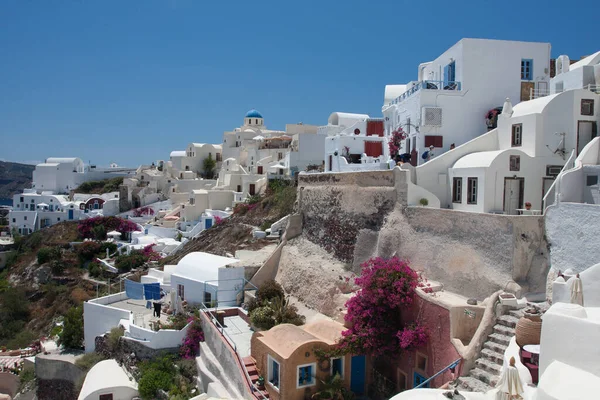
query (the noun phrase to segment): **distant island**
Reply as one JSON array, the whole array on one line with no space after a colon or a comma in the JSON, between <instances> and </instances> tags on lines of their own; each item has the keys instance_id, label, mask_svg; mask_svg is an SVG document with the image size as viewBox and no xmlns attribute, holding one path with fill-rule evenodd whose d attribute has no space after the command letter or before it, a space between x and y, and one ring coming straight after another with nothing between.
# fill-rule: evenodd
<instances>
[{"instance_id":1,"label":"distant island","mask_svg":"<svg viewBox=\"0 0 600 400\"><path fill-rule=\"evenodd\" d=\"M32 182L32 174L35 167L34 165L23 164L17 163L0 161L0 205L12 205L12 199L14 194L22 192L24 188L31 188Z\"/></svg>"}]
</instances>

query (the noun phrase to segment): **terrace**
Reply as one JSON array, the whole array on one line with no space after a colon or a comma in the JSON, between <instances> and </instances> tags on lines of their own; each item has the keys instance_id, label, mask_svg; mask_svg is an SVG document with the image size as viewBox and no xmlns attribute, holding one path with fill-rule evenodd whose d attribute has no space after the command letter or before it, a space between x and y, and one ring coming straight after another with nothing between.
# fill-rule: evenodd
<instances>
[{"instance_id":1,"label":"terrace","mask_svg":"<svg viewBox=\"0 0 600 400\"><path fill-rule=\"evenodd\" d=\"M457 81L442 81L426 80L414 83L412 87L411 87L387 105L390 106L394 104L398 104L402 102L421 90L434 91L461 91L462 87L461 82Z\"/></svg>"}]
</instances>

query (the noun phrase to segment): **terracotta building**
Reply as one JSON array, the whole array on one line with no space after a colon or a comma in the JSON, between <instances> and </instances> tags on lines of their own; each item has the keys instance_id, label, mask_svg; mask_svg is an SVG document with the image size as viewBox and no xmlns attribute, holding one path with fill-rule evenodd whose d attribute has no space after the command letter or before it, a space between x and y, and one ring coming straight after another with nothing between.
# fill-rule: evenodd
<instances>
[{"instance_id":1,"label":"terracotta building","mask_svg":"<svg viewBox=\"0 0 600 400\"><path fill-rule=\"evenodd\" d=\"M315 349L327 350L335 344L345 329L343 325L329 320L320 320L300 327L289 324L282 324L274 327L268 331L257 332L253 335L251 343L252 355L255 359L259 370L265 380L265 387L272 399L301 400L313 394L319 390L321 381L332 375L339 373L347 383L347 387L357 394L365 394L368 381L367 366L368 360L364 355L354 356L346 356L323 361L319 361L315 354Z\"/></svg>"}]
</instances>

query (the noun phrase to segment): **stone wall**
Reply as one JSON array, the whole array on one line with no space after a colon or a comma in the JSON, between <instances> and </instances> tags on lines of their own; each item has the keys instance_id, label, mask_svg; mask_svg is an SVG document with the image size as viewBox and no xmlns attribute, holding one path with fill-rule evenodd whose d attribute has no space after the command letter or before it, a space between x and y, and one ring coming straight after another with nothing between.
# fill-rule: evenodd
<instances>
[{"instance_id":1,"label":"stone wall","mask_svg":"<svg viewBox=\"0 0 600 400\"><path fill-rule=\"evenodd\" d=\"M546 233L550 248L550 258L552 268L557 271L571 268L575 273L580 272L598 263L600 259L600 247L595 245L600 237L600 205L573 203L559 203L548 208L546 212Z\"/></svg>"},{"instance_id":2,"label":"stone wall","mask_svg":"<svg viewBox=\"0 0 600 400\"><path fill-rule=\"evenodd\" d=\"M339 259L346 262L351 261L359 231L364 230L376 232L381 228L385 215L393 209L397 199L397 192L395 188L397 172L391 170L345 173L300 174L299 179L299 206L302 217L303 235L308 239L332 253Z\"/></svg>"},{"instance_id":3,"label":"stone wall","mask_svg":"<svg viewBox=\"0 0 600 400\"><path fill-rule=\"evenodd\" d=\"M396 256L409 260L413 268L424 271L428 278L442 282L446 288L465 295L482 299L499 289L506 289L521 294L532 292L545 292L548 258L543 216L513 216L473 213L425 207L407 207L407 174L398 168L390 171L377 171L353 173L301 175L299 179L300 202L299 207L303 222L303 237L317 244L342 261L352 263L355 272L360 271L360 264L373 256L389 257Z\"/></svg>"},{"instance_id":4,"label":"stone wall","mask_svg":"<svg viewBox=\"0 0 600 400\"><path fill-rule=\"evenodd\" d=\"M35 370L37 381L37 395L39 400L55 400L57 397L57 393L60 393L60 398L66 400L77 399L79 391L79 386L84 380L86 373L74 364L74 357L68 357L37 355L35 363Z\"/></svg>"}]
</instances>

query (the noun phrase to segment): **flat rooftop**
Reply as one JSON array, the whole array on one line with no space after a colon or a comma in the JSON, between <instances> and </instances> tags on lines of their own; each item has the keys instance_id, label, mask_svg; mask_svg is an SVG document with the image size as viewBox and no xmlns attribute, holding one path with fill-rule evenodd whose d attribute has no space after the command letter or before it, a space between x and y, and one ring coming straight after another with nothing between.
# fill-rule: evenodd
<instances>
[{"instance_id":1,"label":"flat rooftop","mask_svg":"<svg viewBox=\"0 0 600 400\"><path fill-rule=\"evenodd\" d=\"M154 307L152 305L152 301L150 301L151 307L147 308L148 301L144 300L128 299L123 300L108 304L110 306L116 308L133 312L135 324L144 328L151 329L150 322L154 322L159 320L159 318L153 316ZM169 296L165 296L161 301L163 305L161 311L160 323L167 323L169 315L163 312L165 304L169 304L170 308L170 302L168 298ZM139 316L143 322L139 322Z\"/></svg>"},{"instance_id":2,"label":"flat rooftop","mask_svg":"<svg viewBox=\"0 0 600 400\"><path fill-rule=\"evenodd\" d=\"M224 317L224 330L227 334L225 336L236 348L241 357L245 357L250 356L250 343L253 332L247 322L239 316Z\"/></svg>"}]
</instances>

